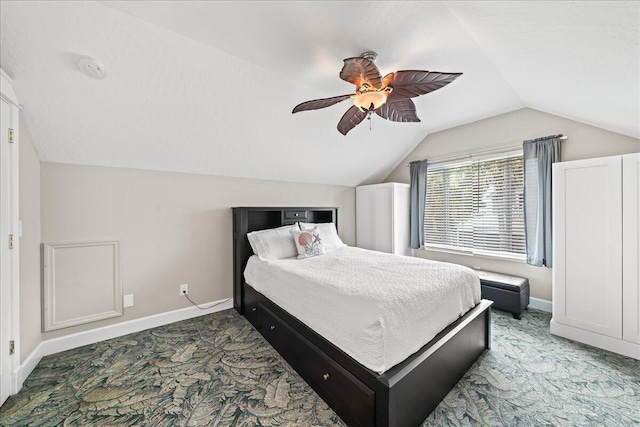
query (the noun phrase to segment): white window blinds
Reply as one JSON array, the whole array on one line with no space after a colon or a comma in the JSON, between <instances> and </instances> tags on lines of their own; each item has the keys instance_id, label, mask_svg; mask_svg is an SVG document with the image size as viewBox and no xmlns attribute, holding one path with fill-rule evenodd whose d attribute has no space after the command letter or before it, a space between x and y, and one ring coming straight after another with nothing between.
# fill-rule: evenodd
<instances>
[{"instance_id":1,"label":"white window blinds","mask_svg":"<svg viewBox=\"0 0 640 427\"><path fill-rule=\"evenodd\" d=\"M425 246L484 254L492 254L520 258L524 258L525 245L523 198L523 162L521 154L486 160L479 160L435 165L428 168L424 224Z\"/></svg>"}]
</instances>

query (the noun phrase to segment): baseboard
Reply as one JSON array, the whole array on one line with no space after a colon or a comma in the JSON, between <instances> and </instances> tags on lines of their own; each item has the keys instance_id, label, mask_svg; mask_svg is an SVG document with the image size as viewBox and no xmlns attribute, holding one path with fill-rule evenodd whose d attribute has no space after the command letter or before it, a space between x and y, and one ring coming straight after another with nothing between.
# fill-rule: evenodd
<instances>
[{"instance_id":1,"label":"baseboard","mask_svg":"<svg viewBox=\"0 0 640 427\"><path fill-rule=\"evenodd\" d=\"M29 355L17 369L16 371L12 373L12 389L10 393L15 394L21 389L23 384L26 379L32 372L43 357L43 343L41 342Z\"/></svg>"},{"instance_id":2,"label":"baseboard","mask_svg":"<svg viewBox=\"0 0 640 427\"><path fill-rule=\"evenodd\" d=\"M205 310L201 310L196 307L190 307L132 320L120 323L43 341L43 356L49 355L95 343L156 327L209 314L228 309L233 308L233 300L229 298L201 305L207 306L213 304L219 304L211 308Z\"/></svg>"},{"instance_id":3,"label":"baseboard","mask_svg":"<svg viewBox=\"0 0 640 427\"><path fill-rule=\"evenodd\" d=\"M532 297L530 297L529 308L535 309L547 312L552 313L552 302L550 301L545 300Z\"/></svg>"},{"instance_id":4,"label":"baseboard","mask_svg":"<svg viewBox=\"0 0 640 427\"><path fill-rule=\"evenodd\" d=\"M208 309L202 310L196 307L190 307L132 320L120 323L43 341L37 346L12 375L12 394L16 393L21 389L24 382L44 356L46 356L129 334L164 325L205 315L232 308L233 304L232 298L228 298L204 304L204 306L216 305Z\"/></svg>"},{"instance_id":5,"label":"baseboard","mask_svg":"<svg viewBox=\"0 0 640 427\"><path fill-rule=\"evenodd\" d=\"M551 334L572 340L620 354L635 359L640 360L640 344L638 344L610 337L593 332L570 326L559 323L552 319L550 323L550 330Z\"/></svg>"}]
</instances>

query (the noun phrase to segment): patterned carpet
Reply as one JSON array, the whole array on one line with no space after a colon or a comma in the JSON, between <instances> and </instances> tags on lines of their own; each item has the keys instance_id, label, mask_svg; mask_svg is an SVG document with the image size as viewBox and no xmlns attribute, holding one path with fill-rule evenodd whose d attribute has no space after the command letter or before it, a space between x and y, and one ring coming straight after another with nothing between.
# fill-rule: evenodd
<instances>
[{"instance_id":1,"label":"patterned carpet","mask_svg":"<svg viewBox=\"0 0 640 427\"><path fill-rule=\"evenodd\" d=\"M0 409L0 426L344 426L342 422L246 321L233 310L222 312L137 333L44 358L28 379L19 394L10 398ZM550 314L531 310L519 322L506 313L493 312L493 348L485 353L424 423L422 427L431 426L640 426L640 362L549 335Z\"/></svg>"}]
</instances>

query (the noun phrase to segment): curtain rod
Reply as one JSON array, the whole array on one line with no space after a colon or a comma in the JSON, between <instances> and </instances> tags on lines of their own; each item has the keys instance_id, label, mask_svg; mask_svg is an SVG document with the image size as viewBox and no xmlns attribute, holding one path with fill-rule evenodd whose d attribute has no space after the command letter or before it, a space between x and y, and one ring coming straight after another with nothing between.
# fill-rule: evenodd
<instances>
[{"instance_id":1,"label":"curtain rod","mask_svg":"<svg viewBox=\"0 0 640 427\"><path fill-rule=\"evenodd\" d=\"M522 148L522 142L521 144L502 147L465 154L461 154L443 157L438 157L429 161L429 163L440 163L448 161L459 160L480 156L486 154L499 154L497 153L512 151L519 148ZM557 138L561 141L564 141L568 139L568 136L564 135ZM410 167L410 163L405 166ZM426 158L421 161L427 160Z\"/></svg>"}]
</instances>

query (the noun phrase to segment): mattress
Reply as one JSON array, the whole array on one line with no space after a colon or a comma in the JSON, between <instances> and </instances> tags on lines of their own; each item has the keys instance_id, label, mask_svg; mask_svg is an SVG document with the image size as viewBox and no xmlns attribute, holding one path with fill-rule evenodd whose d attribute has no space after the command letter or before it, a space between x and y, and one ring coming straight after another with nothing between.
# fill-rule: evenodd
<instances>
[{"instance_id":1,"label":"mattress","mask_svg":"<svg viewBox=\"0 0 640 427\"><path fill-rule=\"evenodd\" d=\"M372 251L351 247L334 248L324 255L300 260L293 258L274 260L262 260L254 255L248 261L244 274L247 283L364 366L373 371L382 373L404 360L431 340L441 331L480 302L480 284L477 274L471 269L458 265Z\"/></svg>"}]
</instances>

